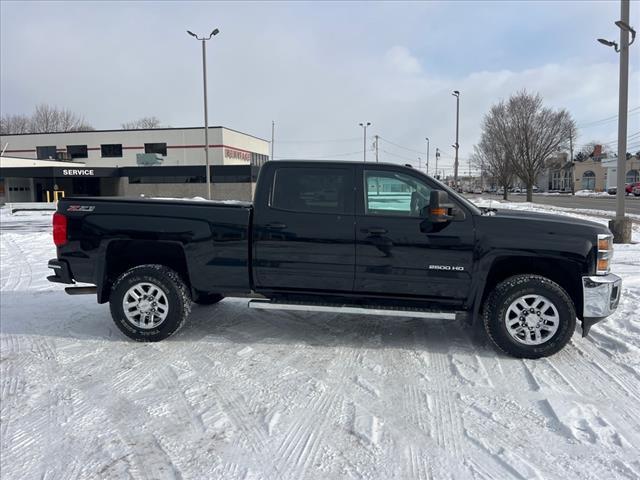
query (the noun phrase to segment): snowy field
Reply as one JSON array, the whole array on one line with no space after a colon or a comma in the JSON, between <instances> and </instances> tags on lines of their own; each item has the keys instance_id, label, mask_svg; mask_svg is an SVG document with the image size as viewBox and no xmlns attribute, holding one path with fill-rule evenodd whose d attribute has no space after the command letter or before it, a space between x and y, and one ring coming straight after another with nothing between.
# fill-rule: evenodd
<instances>
[{"instance_id":1,"label":"snowy field","mask_svg":"<svg viewBox=\"0 0 640 480\"><path fill-rule=\"evenodd\" d=\"M512 359L498 353L486 340L458 322L308 313L281 313L248 310L245 301L228 299L213 307L194 307L190 322L175 337L157 344L137 344L125 338L112 323L107 306L96 304L93 296L68 297L60 286L46 282L47 260L55 256L47 215L31 214L12 217L1 215L0 344L0 419L1 475L3 479L68 479L123 478L146 479L407 479L411 478L456 479L639 479L640 470L640 245L616 246L612 270L624 277L622 301L617 313L595 327L587 340L577 333L565 350L550 358L536 361ZM509 204L505 207L549 209L525 204ZM633 240L640 241L637 223Z\"/></svg>"}]
</instances>

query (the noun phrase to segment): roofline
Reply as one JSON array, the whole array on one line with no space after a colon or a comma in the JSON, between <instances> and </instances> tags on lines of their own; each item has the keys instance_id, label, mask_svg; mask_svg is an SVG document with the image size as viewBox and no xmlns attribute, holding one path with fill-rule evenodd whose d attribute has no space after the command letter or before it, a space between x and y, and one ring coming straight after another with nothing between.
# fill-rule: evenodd
<instances>
[{"instance_id":1,"label":"roofline","mask_svg":"<svg viewBox=\"0 0 640 480\"><path fill-rule=\"evenodd\" d=\"M25 133L5 134L0 136L4 137L37 135L57 135L70 134L93 133L120 132L126 132L135 131L139 132L146 131L156 131L179 130L201 130L205 127L163 127L159 128L150 128L128 129L120 129L84 130L61 132L39 132ZM260 137L231 128L223 126L210 126L209 129L224 129L260 140L269 143L269 141Z\"/></svg>"}]
</instances>

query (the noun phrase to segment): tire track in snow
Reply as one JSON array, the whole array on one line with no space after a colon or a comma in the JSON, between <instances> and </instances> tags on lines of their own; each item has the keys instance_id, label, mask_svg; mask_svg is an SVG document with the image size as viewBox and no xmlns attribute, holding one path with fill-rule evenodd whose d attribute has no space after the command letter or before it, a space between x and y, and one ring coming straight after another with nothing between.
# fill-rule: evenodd
<instances>
[{"instance_id":1,"label":"tire track in snow","mask_svg":"<svg viewBox=\"0 0 640 480\"><path fill-rule=\"evenodd\" d=\"M296 417L277 449L279 470L286 478L305 478L308 469L317 459L321 445L327 441L325 434L330 420L335 414L335 410L340 409L340 402L337 396L323 392L307 404L303 410L305 415Z\"/></svg>"}]
</instances>

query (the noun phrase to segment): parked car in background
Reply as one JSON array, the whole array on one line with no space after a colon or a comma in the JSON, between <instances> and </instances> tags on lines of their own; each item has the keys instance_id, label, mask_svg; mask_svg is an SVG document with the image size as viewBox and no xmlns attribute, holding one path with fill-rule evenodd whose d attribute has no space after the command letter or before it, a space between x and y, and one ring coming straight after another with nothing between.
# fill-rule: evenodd
<instances>
[{"instance_id":1,"label":"parked car in background","mask_svg":"<svg viewBox=\"0 0 640 480\"><path fill-rule=\"evenodd\" d=\"M634 189L636 191L640 191L640 182L636 182L632 183L626 183L625 186L625 194L628 195L634 194L634 195L638 196L639 194L634 193ZM615 195L617 192L617 187L611 187L607 189L607 193L611 195Z\"/></svg>"},{"instance_id":2,"label":"parked car in background","mask_svg":"<svg viewBox=\"0 0 640 480\"><path fill-rule=\"evenodd\" d=\"M632 194L635 196L640 196L640 182L639 182L635 184L634 185L632 189Z\"/></svg>"}]
</instances>

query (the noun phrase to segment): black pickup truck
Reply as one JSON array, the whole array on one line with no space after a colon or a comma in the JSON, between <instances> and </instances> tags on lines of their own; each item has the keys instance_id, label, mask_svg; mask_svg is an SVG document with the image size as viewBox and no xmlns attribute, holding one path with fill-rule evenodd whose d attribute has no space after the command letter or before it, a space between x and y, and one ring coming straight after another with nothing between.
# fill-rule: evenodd
<instances>
[{"instance_id":1,"label":"black pickup truck","mask_svg":"<svg viewBox=\"0 0 640 480\"><path fill-rule=\"evenodd\" d=\"M408 167L391 164L314 161L278 161L265 163L260 172L253 203L133 198L67 198L60 200L53 221L53 234L58 256L47 265L55 272L48 280L69 284L77 282L94 285L67 287L67 293L96 293L99 304L109 302L113 320L124 334L137 341L159 341L178 331L190 312L191 303L212 304L227 296L250 298L250 308L328 311L449 319L470 322L481 321L493 343L510 355L529 358L548 356L560 350L573 335L578 317L585 336L593 324L616 311L621 289L621 279L609 271L612 252L612 233L597 223L544 214L480 208L436 180Z\"/></svg>"}]
</instances>

